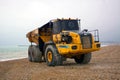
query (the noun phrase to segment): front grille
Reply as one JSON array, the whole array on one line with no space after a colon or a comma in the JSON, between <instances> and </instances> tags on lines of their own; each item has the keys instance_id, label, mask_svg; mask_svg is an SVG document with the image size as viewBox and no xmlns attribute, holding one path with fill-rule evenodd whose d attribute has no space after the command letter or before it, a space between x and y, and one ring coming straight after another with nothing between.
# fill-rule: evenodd
<instances>
[{"instance_id":1,"label":"front grille","mask_svg":"<svg viewBox=\"0 0 120 80\"><path fill-rule=\"evenodd\" d=\"M81 41L83 49L88 49L92 48L92 39L91 35L81 35Z\"/></svg>"}]
</instances>

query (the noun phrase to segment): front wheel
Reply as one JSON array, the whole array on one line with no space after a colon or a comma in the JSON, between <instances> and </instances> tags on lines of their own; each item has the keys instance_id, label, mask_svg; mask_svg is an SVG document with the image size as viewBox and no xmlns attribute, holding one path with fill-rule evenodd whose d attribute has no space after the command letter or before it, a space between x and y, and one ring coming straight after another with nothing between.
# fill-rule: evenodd
<instances>
[{"instance_id":1,"label":"front wheel","mask_svg":"<svg viewBox=\"0 0 120 80\"><path fill-rule=\"evenodd\" d=\"M91 53L86 53L88 54L83 54L79 57L75 57L74 59L76 63L81 64L86 64L90 62L91 58Z\"/></svg>"},{"instance_id":2,"label":"front wheel","mask_svg":"<svg viewBox=\"0 0 120 80\"><path fill-rule=\"evenodd\" d=\"M48 45L46 48L45 53L45 57L47 65L50 66L61 65L63 61L62 62L62 57L58 52L55 46L53 45Z\"/></svg>"}]
</instances>

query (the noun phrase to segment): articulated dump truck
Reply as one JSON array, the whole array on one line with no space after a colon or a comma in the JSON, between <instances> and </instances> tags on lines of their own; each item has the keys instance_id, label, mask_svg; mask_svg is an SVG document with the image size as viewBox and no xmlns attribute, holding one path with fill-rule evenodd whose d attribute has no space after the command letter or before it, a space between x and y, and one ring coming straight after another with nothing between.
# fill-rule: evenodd
<instances>
[{"instance_id":1,"label":"articulated dump truck","mask_svg":"<svg viewBox=\"0 0 120 80\"><path fill-rule=\"evenodd\" d=\"M51 66L62 65L64 60L65 62L67 58L69 58L74 59L77 64L86 64L90 62L91 58L91 52L96 51L100 49L99 35L98 30L89 31L86 29L85 29L81 31L80 28L80 20L78 19L72 19L68 18L70 19L55 19L50 21L44 25L30 32L26 35L28 39L31 44L28 50L28 57L29 61L34 62L41 62L45 61L48 66ZM33 45L32 43L34 43L37 45Z\"/></svg>"}]
</instances>

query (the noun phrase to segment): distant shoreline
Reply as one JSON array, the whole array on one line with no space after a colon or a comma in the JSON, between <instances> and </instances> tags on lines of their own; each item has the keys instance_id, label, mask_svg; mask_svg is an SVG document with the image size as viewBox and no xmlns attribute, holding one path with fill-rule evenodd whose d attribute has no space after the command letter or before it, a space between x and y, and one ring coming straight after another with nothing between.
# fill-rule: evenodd
<instances>
[{"instance_id":1,"label":"distant shoreline","mask_svg":"<svg viewBox=\"0 0 120 80\"><path fill-rule=\"evenodd\" d=\"M0 62L8 61L15 60L24 59L28 57L19 57L21 58L17 58L5 59L0 60Z\"/></svg>"}]
</instances>

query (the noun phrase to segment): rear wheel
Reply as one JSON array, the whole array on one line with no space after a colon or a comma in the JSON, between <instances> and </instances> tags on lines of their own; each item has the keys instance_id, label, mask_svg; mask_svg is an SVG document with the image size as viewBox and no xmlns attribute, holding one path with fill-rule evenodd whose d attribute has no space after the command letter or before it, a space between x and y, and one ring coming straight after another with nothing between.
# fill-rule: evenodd
<instances>
[{"instance_id":1,"label":"rear wheel","mask_svg":"<svg viewBox=\"0 0 120 80\"><path fill-rule=\"evenodd\" d=\"M83 54L79 57L75 57L74 59L76 63L81 64L86 64L90 62L91 58L91 53L86 53L88 54Z\"/></svg>"},{"instance_id":2,"label":"rear wheel","mask_svg":"<svg viewBox=\"0 0 120 80\"><path fill-rule=\"evenodd\" d=\"M34 62L38 62L42 61L42 52L40 51L38 46L32 45L30 47L29 45L28 53L28 57L29 61Z\"/></svg>"},{"instance_id":3,"label":"rear wheel","mask_svg":"<svg viewBox=\"0 0 120 80\"><path fill-rule=\"evenodd\" d=\"M55 46L53 45L48 45L46 48L45 53L45 57L47 65L49 66L62 65L63 61L62 62L62 57L58 52Z\"/></svg>"},{"instance_id":4,"label":"rear wheel","mask_svg":"<svg viewBox=\"0 0 120 80\"><path fill-rule=\"evenodd\" d=\"M29 46L28 51L28 59L31 63L32 61L32 46Z\"/></svg>"}]
</instances>

